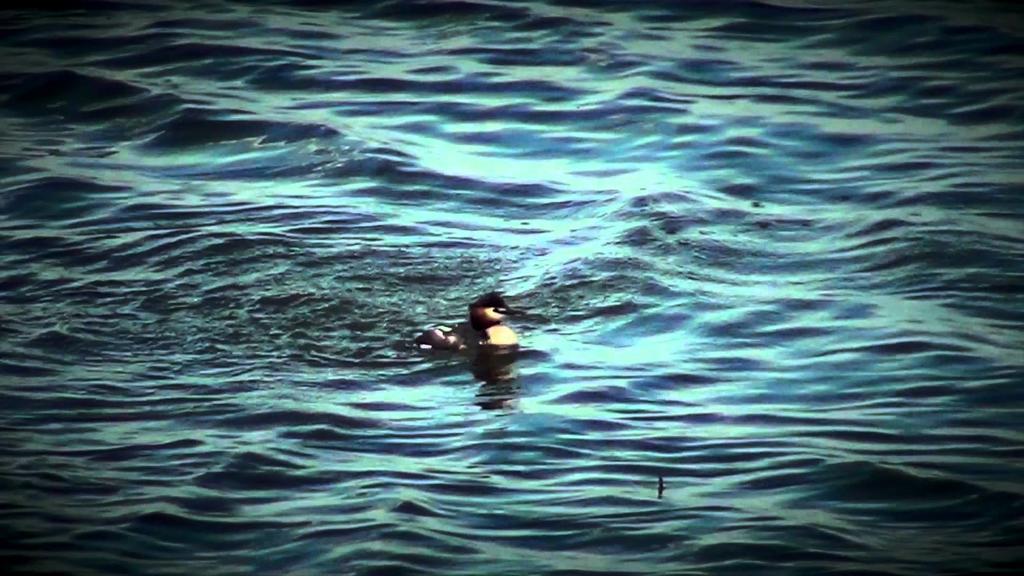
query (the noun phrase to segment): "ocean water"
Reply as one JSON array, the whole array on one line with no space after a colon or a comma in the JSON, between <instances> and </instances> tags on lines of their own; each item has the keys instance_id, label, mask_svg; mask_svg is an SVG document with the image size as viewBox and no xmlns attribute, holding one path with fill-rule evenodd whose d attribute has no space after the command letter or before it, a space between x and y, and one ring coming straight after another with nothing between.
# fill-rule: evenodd
<instances>
[{"instance_id":1,"label":"ocean water","mask_svg":"<svg viewBox=\"0 0 1024 576\"><path fill-rule=\"evenodd\" d=\"M1024 10L1014 3L933 1L522 2L421 0L405 2L67 2L56 11L0 8L0 556L6 572L27 574L858 575L1013 574L1024 562ZM529 313L511 322L524 344L517 354L475 358L422 353L410 339L430 323L459 321L470 299L496 289Z\"/></svg>"}]
</instances>

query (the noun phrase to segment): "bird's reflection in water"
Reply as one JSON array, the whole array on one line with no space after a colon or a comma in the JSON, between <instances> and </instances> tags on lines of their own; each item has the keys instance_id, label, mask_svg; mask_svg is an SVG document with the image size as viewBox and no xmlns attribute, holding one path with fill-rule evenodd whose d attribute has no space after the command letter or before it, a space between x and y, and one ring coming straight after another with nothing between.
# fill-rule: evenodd
<instances>
[{"instance_id":1,"label":"bird's reflection in water","mask_svg":"<svg viewBox=\"0 0 1024 576\"><path fill-rule=\"evenodd\" d=\"M516 381L517 373L515 364L518 354L518 350L496 349L481 348L476 354L469 365L474 377L482 383L476 397L476 402L482 409L513 409L517 407L520 388Z\"/></svg>"}]
</instances>

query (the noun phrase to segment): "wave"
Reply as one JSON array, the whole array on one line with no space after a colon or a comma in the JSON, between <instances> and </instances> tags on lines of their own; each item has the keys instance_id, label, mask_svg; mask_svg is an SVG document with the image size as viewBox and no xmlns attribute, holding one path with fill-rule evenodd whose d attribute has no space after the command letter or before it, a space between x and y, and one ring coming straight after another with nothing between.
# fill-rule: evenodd
<instances>
[{"instance_id":1,"label":"wave","mask_svg":"<svg viewBox=\"0 0 1024 576\"><path fill-rule=\"evenodd\" d=\"M218 113L196 108L185 108L176 114L174 118L152 129L157 134L146 142L146 146L162 149L174 149L208 145L247 139L256 139L258 144L290 143L304 140L335 137L341 133L337 130L324 124L305 124L278 122L254 119L230 118L219 117Z\"/></svg>"},{"instance_id":2,"label":"wave","mask_svg":"<svg viewBox=\"0 0 1024 576\"><path fill-rule=\"evenodd\" d=\"M16 572L115 573L131 565L144 572L269 572L614 574L689 573L895 574L1014 573L1020 529L1021 292L1020 167L1019 10L866 1L841 7L773 2L446 2L326 3L314 1L176 9L157 1L125 10L103 2L42 15L6 8L0 41L7 68L0 76L0 381L0 552ZM511 320L524 345L505 365L418 353L409 338L430 324L462 321L470 300L495 288L528 313Z\"/></svg>"}]
</instances>

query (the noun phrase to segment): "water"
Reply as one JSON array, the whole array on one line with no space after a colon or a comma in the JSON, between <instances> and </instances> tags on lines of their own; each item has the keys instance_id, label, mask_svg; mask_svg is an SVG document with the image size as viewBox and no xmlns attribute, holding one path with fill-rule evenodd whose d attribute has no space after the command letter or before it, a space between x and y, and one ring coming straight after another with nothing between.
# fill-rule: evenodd
<instances>
[{"instance_id":1,"label":"water","mask_svg":"<svg viewBox=\"0 0 1024 576\"><path fill-rule=\"evenodd\" d=\"M784 2L506 3L471 1L266 4L95 2L45 14L6 9L0 18L0 318L0 554L11 572L94 574L893 574L1010 573L1024 561L1024 410L1024 11L1014 5L941 2ZM531 313L514 324L525 345L516 359L494 362L420 354L408 342L429 323L458 321L470 299L494 288Z\"/></svg>"}]
</instances>

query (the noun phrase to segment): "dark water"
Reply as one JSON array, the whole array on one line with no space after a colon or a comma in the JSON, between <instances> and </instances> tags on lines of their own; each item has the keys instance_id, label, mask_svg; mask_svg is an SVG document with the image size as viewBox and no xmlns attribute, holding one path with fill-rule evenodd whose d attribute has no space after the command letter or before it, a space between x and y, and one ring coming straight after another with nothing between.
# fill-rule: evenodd
<instances>
[{"instance_id":1,"label":"dark water","mask_svg":"<svg viewBox=\"0 0 1024 576\"><path fill-rule=\"evenodd\" d=\"M893 574L1014 573L1024 556L1024 10L1013 3L907 2L491 2L433 2L260 4L67 3L63 12L0 11L0 553L7 572L98 574ZM525 347L511 363L426 356L409 347L409 338L430 322L459 320L469 299L495 287L532 314L515 323Z\"/></svg>"}]
</instances>

